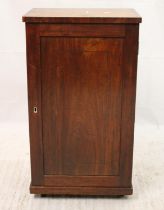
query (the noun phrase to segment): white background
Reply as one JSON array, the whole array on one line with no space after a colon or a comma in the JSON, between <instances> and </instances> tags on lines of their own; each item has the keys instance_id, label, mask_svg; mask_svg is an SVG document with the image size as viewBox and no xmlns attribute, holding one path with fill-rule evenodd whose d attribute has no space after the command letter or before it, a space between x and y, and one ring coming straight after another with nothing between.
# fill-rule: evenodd
<instances>
[{"instance_id":1,"label":"white background","mask_svg":"<svg viewBox=\"0 0 164 210\"><path fill-rule=\"evenodd\" d=\"M109 7L114 8L119 8L123 7L128 8L135 8L143 18L143 22L140 26L140 40L138 70L137 98L136 109L136 123L143 124L154 124L158 126L164 124L164 0L158 0L98 0L38 0L29 1L21 0L0 0L0 123L8 122L13 123L27 123L27 91L26 76L25 33L25 28L24 24L21 20L22 15L32 8L37 7L81 7L85 8L94 7L105 8Z\"/></svg>"}]
</instances>

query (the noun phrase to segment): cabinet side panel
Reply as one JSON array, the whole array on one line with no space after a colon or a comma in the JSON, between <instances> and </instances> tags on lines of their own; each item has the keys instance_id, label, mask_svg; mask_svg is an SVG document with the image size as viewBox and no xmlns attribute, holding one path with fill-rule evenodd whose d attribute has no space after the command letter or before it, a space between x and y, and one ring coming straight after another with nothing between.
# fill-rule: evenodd
<instances>
[{"instance_id":1,"label":"cabinet side panel","mask_svg":"<svg viewBox=\"0 0 164 210\"><path fill-rule=\"evenodd\" d=\"M122 126L121 133L121 149L120 168L121 182L121 186L131 187L132 168L133 152L134 127L135 115L135 108L136 86L137 67L138 47L138 35L139 27L138 23L133 25L127 25L126 28L126 36L124 44L123 66L123 70L122 99L122 107L121 128Z\"/></svg>"},{"instance_id":2,"label":"cabinet side panel","mask_svg":"<svg viewBox=\"0 0 164 210\"><path fill-rule=\"evenodd\" d=\"M29 117L29 121L30 143L31 165L31 171L32 185L42 185L43 181L43 163L42 142L42 134L41 113L40 99L41 94L40 77L40 45L39 32L38 30L39 26L35 24L26 24L26 32L27 62L27 66L28 88L28 97ZM34 108L35 106L37 110L35 114L34 112Z\"/></svg>"}]
</instances>

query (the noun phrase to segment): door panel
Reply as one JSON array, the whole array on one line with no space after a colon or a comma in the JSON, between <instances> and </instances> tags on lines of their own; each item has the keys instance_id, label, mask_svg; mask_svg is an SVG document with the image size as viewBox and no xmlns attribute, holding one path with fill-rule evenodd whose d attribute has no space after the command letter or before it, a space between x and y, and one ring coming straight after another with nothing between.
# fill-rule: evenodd
<instances>
[{"instance_id":1,"label":"door panel","mask_svg":"<svg viewBox=\"0 0 164 210\"><path fill-rule=\"evenodd\" d=\"M120 148L121 98L122 72L121 67L123 39L119 38L96 38L52 37L41 37L41 57L42 97L42 122L43 142L44 164L44 175L54 175L85 176L108 176L113 178L113 176L119 176L120 156Z\"/></svg>"}]
</instances>

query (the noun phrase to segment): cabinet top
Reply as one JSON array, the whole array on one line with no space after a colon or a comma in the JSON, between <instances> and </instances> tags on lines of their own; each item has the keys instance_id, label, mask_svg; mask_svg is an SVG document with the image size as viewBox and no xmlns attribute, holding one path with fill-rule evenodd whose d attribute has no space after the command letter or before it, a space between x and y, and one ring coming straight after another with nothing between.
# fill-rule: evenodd
<instances>
[{"instance_id":1,"label":"cabinet top","mask_svg":"<svg viewBox=\"0 0 164 210\"><path fill-rule=\"evenodd\" d=\"M141 16L133 9L121 9L97 8L91 9L92 8L87 9L83 8L74 9L76 8L71 9L63 8L35 8L26 13L22 18L23 22L48 23L117 23L115 24L124 23L140 23L142 20Z\"/></svg>"}]
</instances>

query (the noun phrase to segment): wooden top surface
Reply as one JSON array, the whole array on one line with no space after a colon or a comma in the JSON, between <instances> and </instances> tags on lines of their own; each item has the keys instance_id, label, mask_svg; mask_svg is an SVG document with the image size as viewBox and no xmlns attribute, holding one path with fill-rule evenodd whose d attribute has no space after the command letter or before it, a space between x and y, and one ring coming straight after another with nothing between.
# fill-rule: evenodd
<instances>
[{"instance_id":1,"label":"wooden top surface","mask_svg":"<svg viewBox=\"0 0 164 210\"><path fill-rule=\"evenodd\" d=\"M139 14L133 9L115 9L103 8L105 9L100 8L88 9L80 8L76 9L60 8L35 8L26 13L21 19L25 22L37 22L62 23L140 23L142 19L141 18Z\"/></svg>"}]
</instances>

